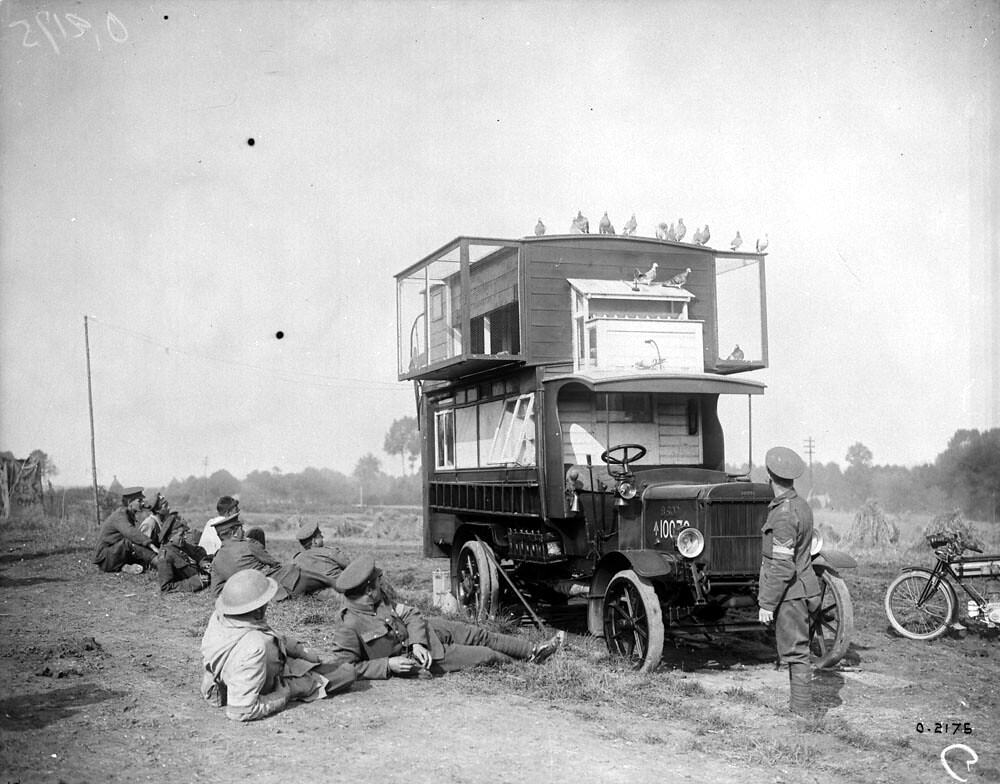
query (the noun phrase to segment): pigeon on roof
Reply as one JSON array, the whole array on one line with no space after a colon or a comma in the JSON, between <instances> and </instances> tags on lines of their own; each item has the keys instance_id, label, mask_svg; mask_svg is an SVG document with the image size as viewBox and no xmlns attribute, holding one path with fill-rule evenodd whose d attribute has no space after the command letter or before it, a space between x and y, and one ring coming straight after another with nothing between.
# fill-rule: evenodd
<instances>
[{"instance_id":1,"label":"pigeon on roof","mask_svg":"<svg viewBox=\"0 0 1000 784\"><path fill-rule=\"evenodd\" d=\"M675 275L667 281L666 285L676 287L680 287L685 285L688 276L692 269L687 267L684 271Z\"/></svg>"},{"instance_id":2,"label":"pigeon on roof","mask_svg":"<svg viewBox=\"0 0 1000 784\"><path fill-rule=\"evenodd\" d=\"M744 353L737 343L733 350L727 358L727 360L738 361L742 361L744 358Z\"/></svg>"},{"instance_id":3,"label":"pigeon on roof","mask_svg":"<svg viewBox=\"0 0 1000 784\"><path fill-rule=\"evenodd\" d=\"M660 222L662 223L657 224L656 231L656 238L662 240L667 239L668 227L665 222Z\"/></svg>"},{"instance_id":4,"label":"pigeon on roof","mask_svg":"<svg viewBox=\"0 0 1000 784\"><path fill-rule=\"evenodd\" d=\"M699 244L703 245L707 245L710 239L711 235L710 230L708 225L706 224L701 234L701 240Z\"/></svg>"},{"instance_id":5,"label":"pigeon on roof","mask_svg":"<svg viewBox=\"0 0 1000 784\"><path fill-rule=\"evenodd\" d=\"M737 251L743 242L740 232L737 230L736 234L731 243L731 247L732 251Z\"/></svg>"},{"instance_id":6,"label":"pigeon on roof","mask_svg":"<svg viewBox=\"0 0 1000 784\"><path fill-rule=\"evenodd\" d=\"M571 233L576 233L589 234L589 221L586 217L582 215L582 211L578 211L578 215L573 220L571 227Z\"/></svg>"},{"instance_id":7,"label":"pigeon on roof","mask_svg":"<svg viewBox=\"0 0 1000 784\"><path fill-rule=\"evenodd\" d=\"M768 239L766 233L764 240L758 238L756 242L756 253L763 253L767 249L768 245Z\"/></svg>"},{"instance_id":8,"label":"pigeon on roof","mask_svg":"<svg viewBox=\"0 0 1000 784\"><path fill-rule=\"evenodd\" d=\"M673 223L671 223L667 230L665 239L672 241L677 241L678 237Z\"/></svg>"},{"instance_id":9,"label":"pigeon on roof","mask_svg":"<svg viewBox=\"0 0 1000 784\"><path fill-rule=\"evenodd\" d=\"M699 245L703 245L702 233L700 229L696 227L692 240L693 244Z\"/></svg>"},{"instance_id":10,"label":"pigeon on roof","mask_svg":"<svg viewBox=\"0 0 1000 784\"><path fill-rule=\"evenodd\" d=\"M634 212L626 223L623 228L623 235L630 236L634 234L637 228L637 224Z\"/></svg>"},{"instance_id":11,"label":"pigeon on roof","mask_svg":"<svg viewBox=\"0 0 1000 784\"><path fill-rule=\"evenodd\" d=\"M638 269L635 270L637 276L636 278L636 282L648 285L652 284L656 277L658 264L654 261L649 269L644 273L640 273Z\"/></svg>"},{"instance_id":12,"label":"pigeon on roof","mask_svg":"<svg viewBox=\"0 0 1000 784\"><path fill-rule=\"evenodd\" d=\"M678 220L676 232L676 240L682 242L687 230L682 218L679 218Z\"/></svg>"},{"instance_id":13,"label":"pigeon on roof","mask_svg":"<svg viewBox=\"0 0 1000 784\"><path fill-rule=\"evenodd\" d=\"M545 234L546 228L544 224L540 218L539 218L534 230L535 236L542 236Z\"/></svg>"},{"instance_id":14,"label":"pigeon on roof","mask_svg":"<svg viewBox=\"0 0 1000 784\"><path fill-rule=\"evenodd\" d=\"M606 234L615 235L615 230L609 218L607 211L605 211L599 223L599 234Z\"/></svg>"}]
</instances>

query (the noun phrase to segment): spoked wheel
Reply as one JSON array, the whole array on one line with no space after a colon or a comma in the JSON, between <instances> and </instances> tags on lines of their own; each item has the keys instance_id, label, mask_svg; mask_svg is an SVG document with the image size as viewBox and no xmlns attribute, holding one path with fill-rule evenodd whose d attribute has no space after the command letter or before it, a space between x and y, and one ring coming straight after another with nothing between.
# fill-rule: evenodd
<instances>
[{"instance_id":1,"label":"spoked wheel","mask_svg":"<svg viewBox=\"0 0 1000 784\"><path fill-rule=\"evenodd\" d=\"M818 669L833 667L848 652L854 629L853 607L847 586L843 579L827 570L818 575L821 589L817 609L810 613L809 626L809 643L813 665Z\"/></svg>"},{"instance_id":2,"label":"spoked wheel","mask_svg":"<svg viewBox=\"0 0 1000 784\"><path fill-rule=\"evenodd\" d=\"M661 607L652 582L630 570L623 570L614 576L608 586L604 597L603 616L604 637L610 654L625 659L633 669L645 672L653 671L659 664L662 656L664 640L664 629Z\"/></svg>"},{"instance_id":3,"label":"spoked wheel","mask_svg":"<svg viewBox=\"0 0 1000 784\"><path fill-rule=\"evenodd\" d=\"M948 584L928 570L917 569L901 573L889 584L884 601L884 608L891 626L902 636L916 640L930 640L943 636L954 616L956 601ZM918 606L919 599L933 578L938 580L927 600Z\"/></svg>"},{"instance_id":4,"label":"spoked wheel","mask_svg":"<svg viewBox=\"0 0 1000 784\"><path fill-rule=\"evenodd\" d=\"M463 544L452 566L452 576L453 590L461 610L474 620L479 621L489 617L499 609L500 578L492 551L486 543L474 539Z\"/></svg>"}]
</instances>

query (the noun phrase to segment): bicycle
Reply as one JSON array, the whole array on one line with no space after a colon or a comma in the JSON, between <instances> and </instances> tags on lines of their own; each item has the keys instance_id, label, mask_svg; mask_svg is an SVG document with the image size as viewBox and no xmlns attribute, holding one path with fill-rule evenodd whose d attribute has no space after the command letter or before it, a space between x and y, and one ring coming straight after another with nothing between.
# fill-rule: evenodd
<instances>
[{"instance_id":1,"label":"bicycle","mask_svg":"<svg viewBox=\"0 0 1000 784\"><path fill-rule=\"evenodd\" d=\"M913 566L904 567L888 586L884 600L884 610L893 629L901 635L913 640L932 640L941 636L953 625L956 629L973 628L982 631L1000 629L1000 554L984 555L981 549L956 534L938 534L926 535L929 546L933 548L937 562L932 569ZM958 598L954 584L960 585L969 597L961 624L957 623ZM970 581L974 578L986 578L985 590L981 592ZM979 555L962 555L967 550Z\"/></svg>"}]
</instances>

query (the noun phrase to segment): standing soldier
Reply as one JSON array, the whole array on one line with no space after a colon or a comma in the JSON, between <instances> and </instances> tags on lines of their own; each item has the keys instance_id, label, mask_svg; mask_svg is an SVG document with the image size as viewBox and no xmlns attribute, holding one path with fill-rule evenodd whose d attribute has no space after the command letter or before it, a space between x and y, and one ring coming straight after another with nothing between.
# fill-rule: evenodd
<instances>
[{"instance_id":1,"label":"standing soldier","mask_svg":"<svg viewBox=\"0 0 1000 784\"><path fill-rule=\"evenodd\" d=\"M809 642L809 611L819 593L819 586L811 561L813 518L809 505L794 490L794 480L803 474L805 464L801 457L788 447L775 447L766 452L765 463L775 497L769 505L768 515L762 529L762 561L758 590L759 620L765 624L774 624L779 663L788 663L790 682L790 711L805 716L811 709L811 680Z\"/></svg>"},{"instance_id":2,"label":"standing soldier","mask_svg":"<svg viewBox=\"0 0 1000 784\"><path fill-rule=\"evenodd\" d=\"M124 571L133 574L140 574L151 565L159 550L151 539L140 531L137 525L137 518L143 507L144 495L142 487L130 487L122 490L122 506L110 515L101 526L98 544L92 560L104 572Z\"/></svg>"}]
</instances>

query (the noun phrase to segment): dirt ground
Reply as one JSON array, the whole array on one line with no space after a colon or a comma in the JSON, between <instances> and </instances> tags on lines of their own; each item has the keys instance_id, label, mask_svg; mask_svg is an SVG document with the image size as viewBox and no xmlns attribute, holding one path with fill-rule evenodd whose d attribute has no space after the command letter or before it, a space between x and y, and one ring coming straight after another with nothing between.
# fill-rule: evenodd
<instances>
[{"instance_id":1,"label":"dirt ground","mask_svg":"<svg viewBox=\"0 0 1000 784\"><path fill-rule=\"evenodd\" d=\"M838 670L817 674L813 689L821 714L813 720L794 719L786 713L787 674L774 671L771 643L764 634L678 641L668 649L660 670L647 676L623 671L608 660L602 641L585 636L582 613L549 617L552 624L570 630L568 647L543 667L525 664L428 680L361 682L348 694L308 705L300 704L265 720L244 725L229 721L198 696L200 638L213 604L209 594L160 596L153 577L98 573L90 561L93 540L77 537L49 546L29 530L6 527L0 538L0 782L214 782L251 781L564 782L685 782L754 783L843 782L952 782L939 757L953 743L965 744L979 759L969 770L961 747L946 753L956 775L971 782L1000 782L1000 687L997 640L972 635L921 644L891 634L880 601L897 568L868 564L845 574L855 606L857 631L851 651ZM446 564L421 558L417 542L340 541L351 555L373 550L406 601L427 601L433 570ZM268 615L273 626L322 650L334 617L337 597L321 595L274 606ZM288 556L297 546L289 540L268 540L271 551ZM947 724L948 734L934 731L936 723Z\"/></svg>"}]
</instances>

